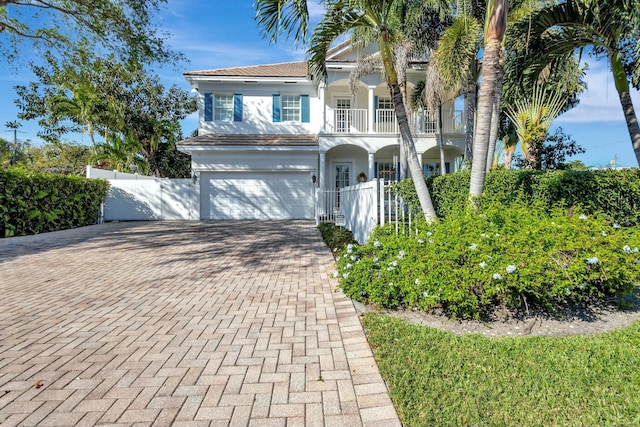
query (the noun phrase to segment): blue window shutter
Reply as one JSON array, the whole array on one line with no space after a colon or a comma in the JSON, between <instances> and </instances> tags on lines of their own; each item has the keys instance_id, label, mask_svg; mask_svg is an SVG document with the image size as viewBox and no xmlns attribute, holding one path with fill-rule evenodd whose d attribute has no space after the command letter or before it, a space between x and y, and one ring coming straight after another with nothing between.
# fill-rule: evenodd
<instances>
[{"instance_id":1,"label":"blue window shutter","mask_svg":"<svg viewBox=\"0 0 640 427\"><path fill-rule=\"evenodd\" d=\"M213 119L213 94L211 93L205 93L204 96L204 120L207 121L212 121Z\"/></svg>"},{"instance_id":2,"label":"blue window shutter","mask_svg":"<svg viewBox=\"0 0 640 427\"><path fill-rule=\"evenodd\" d=\"M274 93L273 98L273 103L272 110L273 122L280 122L281 120L281 108L280 95Z\"/></svg>"},{"instance_id":3,"label":"blue window shutter","mask_svg":"<svg viewBox=\"0 0 640 427\"><path fill-rule=\"evenodd\" d=\"M446 174L450 174L451 173L450 170L450 163L448 162L445 163L445 168Z\"/></svg>"},{"instance_id":4,"label":"blue window shutter","mask_svg":"<svg viewBox=\"0 0 640 427\"><path fill-rule=\"evenodd\" d=\"M379 98L378 96L374 96L374 107L373 105L374 111L374 124L377 120L377 111L379 102Z\"/></svg>"},{"instance_id":5,"label":"blue window shutter","mask_svg":"<svg viewBox=\"0 0 640 427\"><path fill-rule=\"evenodd\" d=\"M240 94L234 94L234 122L241 122L243 119L243 96Z\"/></svg>"},{"instance_id":6,"label":"blue window shutter","mask_svg":"<svg viewBox=\"0 0 640 427\"><path fill-rule=\"evenodd\" d=\"M374 176L377 180L378 176L378 162L374 162Z\"/></svg>"},{"instance_id":7,"label":"blue window shutter","mask_svg":"<svg viewBox=\"0 0 640 427\"><path fill-rule=\"evenodd\" d=\"M309 123L310 121L310 100L309 95L301 95L301 122L305 123Z\"/></svg>"}]
</instances>

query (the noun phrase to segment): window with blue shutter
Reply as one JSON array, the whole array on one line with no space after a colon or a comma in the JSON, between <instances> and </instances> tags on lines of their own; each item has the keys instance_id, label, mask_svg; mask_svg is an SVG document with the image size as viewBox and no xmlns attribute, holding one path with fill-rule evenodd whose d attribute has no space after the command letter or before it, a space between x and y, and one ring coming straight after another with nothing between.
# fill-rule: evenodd
<instances>
[{"instance_id":1,"label":"window with blue shutter","mask_svg":"<svg viewBox=\"0 0 640 427\"><path fill-rule=\"evenodd\" d=\"M309 95L301 95L301 122L305 123L309 123L310 121L310 100Z\"/></svg>"},{"instance_id":2,"label":"window with blue shutter","mask_svg":"<svg viewBox=\"0 0 640 427\"><path fill-rule=\"evenodd\" d=\"M272 112L273 122L280 122L281 118L280 96L280 95L275 94L273 95Z\"/></svg>"},{"instance_id":3,"label":"window with blue shutter","mask_svg":"<svg viewBox=\"0 0 640 427\"><path fill-rule=\"evenodd\" d=\"M234 94L234 111L233 118L234 122L241 122L243 119L243 96L240 94Z\"/></svg>"},{"instance_id":4,"label":"window with blue shutter","mask_svg":"<svg viewBox=\"0 0 640 427\"><path fill-rule=\"evenodd\" d=\"M213 94L211 93L205 93L204 96L204 120L207 121L212 121L213 119Z\"/></svg>"}]
</instances>

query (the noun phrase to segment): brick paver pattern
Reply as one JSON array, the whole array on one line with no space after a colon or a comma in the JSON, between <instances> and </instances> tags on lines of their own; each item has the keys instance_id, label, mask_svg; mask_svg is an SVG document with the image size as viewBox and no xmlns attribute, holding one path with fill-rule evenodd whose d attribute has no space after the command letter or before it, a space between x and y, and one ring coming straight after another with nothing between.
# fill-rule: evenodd
<instances>
[{"instance_id":1,"label":"brick paver pattern","mask_svg":"<svg viewBox=\"0 0 640 427\"><path fill-rule=\"evenodd\" d=\"M41 235L0 240L0 425L6 426L356 426L401 426L351 302L336 290L333 259L313 223L306 221L230 221L222 222L178 222L112 223Z\"/></svg>"}]
</instances>

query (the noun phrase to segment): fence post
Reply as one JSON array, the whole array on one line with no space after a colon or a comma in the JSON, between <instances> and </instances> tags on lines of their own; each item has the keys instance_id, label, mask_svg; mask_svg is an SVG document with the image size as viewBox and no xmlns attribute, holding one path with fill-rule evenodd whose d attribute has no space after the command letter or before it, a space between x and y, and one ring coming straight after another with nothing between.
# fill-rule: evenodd
<instances>
[{"instance_id":1,"label":"fence post","mask_svg":"<svg viewBox=\"0 0 640 427\"><path fill-rule=\"evenodd\" d=\"M383 178L380 178L376 181L378 181L378 186L379 192L378 196L379 206L379 221L380 226L384 226L385 222L384 213L385 192L384 194L385 187L384 180Z\"/></svg>"}]
</instances>

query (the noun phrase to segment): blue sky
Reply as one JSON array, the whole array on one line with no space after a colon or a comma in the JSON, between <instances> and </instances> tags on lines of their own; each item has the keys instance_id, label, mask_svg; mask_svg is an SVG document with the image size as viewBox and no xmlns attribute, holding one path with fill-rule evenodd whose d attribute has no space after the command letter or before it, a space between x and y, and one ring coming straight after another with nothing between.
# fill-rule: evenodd
<instances>
[{"instance_id":1,"label":"blue sky","mask_svg":"<svg viewBox=\"0 0 640 427\"><path fill-rule=\"evenodd\" d=\"M179 65L178 69L166 68L156 70L165 86L175 84L186 90L191 90L181 74L185 71L303 60L305 56L304 52L283 39L275 46L262 38L254 19L253 0L216 0L207 2L192 0L169 0L167 9L159 17L161 26L171 34L170 43L173 48L184 53L190 62ZM556 119L553 128L560 126L587 151L575 157L588 165L596 166L608 164L616 156L618 165L637 166L617 95L607 63L588 58L589 68L587 75L588 90L582 95L580 105ZM3 63L0 67L0 137L12 140L13 134L5 129L4 123L16 119L17 110L13 102L16 96L13 87L18 84L26 84L34 78L27 66L13 67ZM28 139L37 144L37 124L25 121L18 138ZM183 122L184 134L188 134L198 126L195 114ZM314 21L318 20L322 13L322 7L312 2L310 11ZM633 89L632 96L638 115L640 113L640 93ZM23 58L37 59L25 44Z\"/></svg>"}]
</instances>

